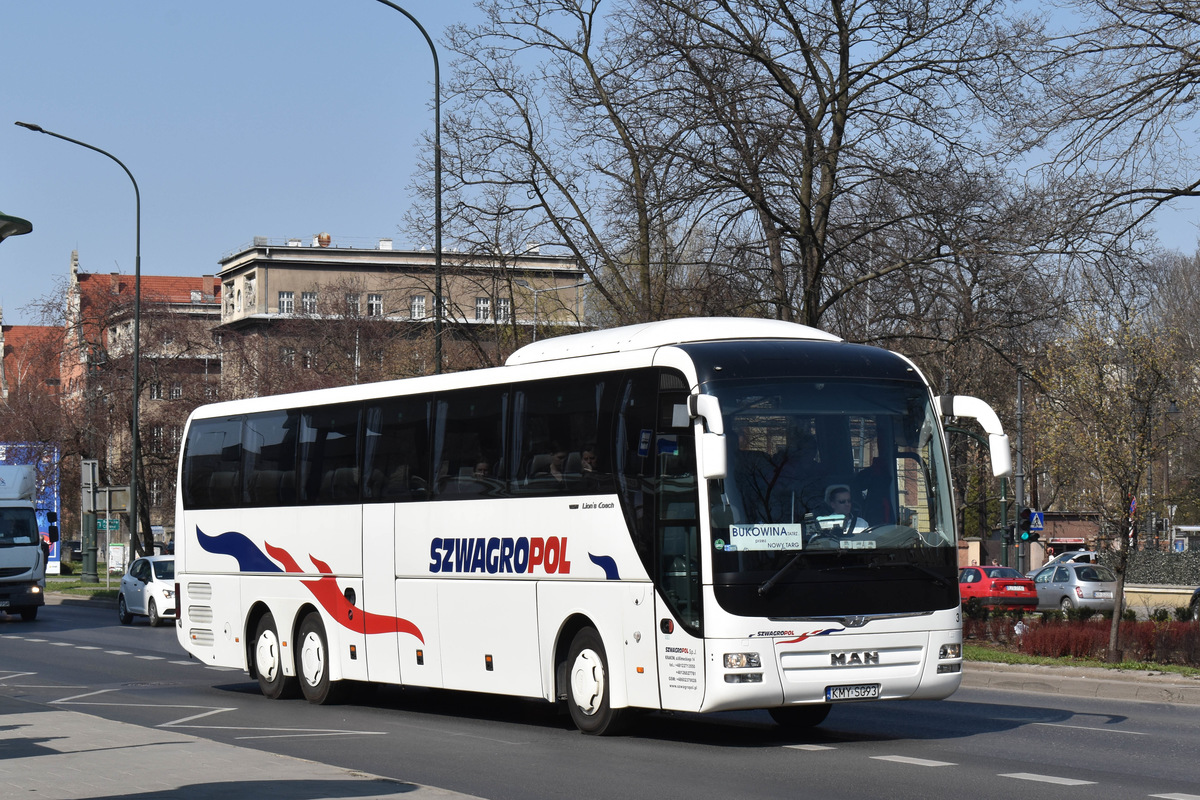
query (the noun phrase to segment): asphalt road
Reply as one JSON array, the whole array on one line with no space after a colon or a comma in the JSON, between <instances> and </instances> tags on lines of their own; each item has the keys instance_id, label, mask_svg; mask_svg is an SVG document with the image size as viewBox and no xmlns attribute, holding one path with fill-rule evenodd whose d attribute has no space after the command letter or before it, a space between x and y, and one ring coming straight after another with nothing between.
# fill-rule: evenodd
<instances>
[{"instance_id":1,"label":"asphalt road","mask_svg":"<svg viewBox=\"0 0 1200 800\"><path fill-rule=\"evenodd\" d=\"M142 620L123 628L112 610L63 605L46 607L34 624L0 617L0 697L28 706L67 710L233 745L252 759L274 753L495 800L580 796L591 798L688 797L727 800L731 797L914 798L971 796L979 798L1200 798L1200 706L1060 696L989 689L963 689L948 701L850 704L836 708L824 724L800 737L786 735L763 711L699 715L648 714L627 736L598 738L579 735L563 712L543 703L486 696L387 687L356 692L345 705L316 707L299 700L269 702L243 672L203 667L178 648L172 627L151 628ZM172 769L149 752L130 761L145 769Z\"/></svg>"}]
</instances>

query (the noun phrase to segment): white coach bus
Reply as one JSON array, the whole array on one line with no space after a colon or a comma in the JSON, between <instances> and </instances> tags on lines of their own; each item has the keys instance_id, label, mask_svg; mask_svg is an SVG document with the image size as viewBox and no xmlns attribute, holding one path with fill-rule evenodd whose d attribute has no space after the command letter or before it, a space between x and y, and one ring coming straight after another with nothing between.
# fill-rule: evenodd
<instances>
[{"instance_id":1,"label":"white coach bus","mask_svg":"<svg viewBox=\"0 0 1200 800\"><path fill-rule=\"evenodd\" d=\"M941 416L974 417L990 435L994 473L1009 472L1008 442L992 409L974 397L935 397L912 361L882 349L847 343L814 329L780 321L711 318L674 320L562 337L527 345L499 368L212 404L197 409L188 421L178 479L176 522L177 633L184 648L205 664L246 669L272 699L301 692L312 703L332 702L349 680L564 700L576 725L586 733L612 733L633 708L692 712L766 708L781 725L818 725L838 701L946 698L960 685L962 660L955 519Z\"/></svg>"}]
</instances>

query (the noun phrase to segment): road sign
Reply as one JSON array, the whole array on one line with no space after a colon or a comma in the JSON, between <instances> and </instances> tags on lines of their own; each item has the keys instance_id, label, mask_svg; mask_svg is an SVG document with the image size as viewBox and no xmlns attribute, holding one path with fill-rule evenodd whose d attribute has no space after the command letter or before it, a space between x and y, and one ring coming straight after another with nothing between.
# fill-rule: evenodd
<instances>
[{"instance_id":1,"label":"road sign","mask_svg":"<svg viewBox=\"0 0 1200 800\"><path fill-rule=\"evenodd\" d=\"M116 531L120 530L120 519L110 519L98 518L96 521L96 526L98 531L102 531L106 530L111 531Z\"/></svg>"},{"instance_id":2,"label":"road sign","mask_svg":"<svg viewBox=\"0 0 1200 800\"><path fill-rule=\"evenodd\" d=\"M1031 524L1030 525L1030 530L1040 531L1044 530L1044 512L1036 511L1032 511L1030 517Z\"/></svg>"}]
</instances>

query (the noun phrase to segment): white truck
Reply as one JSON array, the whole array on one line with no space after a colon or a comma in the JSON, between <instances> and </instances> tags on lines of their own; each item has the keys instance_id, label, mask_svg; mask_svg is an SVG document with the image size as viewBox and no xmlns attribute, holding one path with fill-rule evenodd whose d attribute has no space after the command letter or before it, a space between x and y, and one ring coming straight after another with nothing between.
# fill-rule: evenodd
<instances>
[{"instance_id":1,"label":"white truck","mask_svg":"<svg viewBox=\"0 0 1200 800\"><path fill-rule=\"evenodd\" d=\"M37 469L31 465L0 465L0 613L19 614L24 621L34 621L40 606L44 605L45 577L49 553L49 543L58 541L57 514L52 511L45 513L48 521L47 541L43 539L38 527L37 512Z\"/></svg>"}]
</instances>

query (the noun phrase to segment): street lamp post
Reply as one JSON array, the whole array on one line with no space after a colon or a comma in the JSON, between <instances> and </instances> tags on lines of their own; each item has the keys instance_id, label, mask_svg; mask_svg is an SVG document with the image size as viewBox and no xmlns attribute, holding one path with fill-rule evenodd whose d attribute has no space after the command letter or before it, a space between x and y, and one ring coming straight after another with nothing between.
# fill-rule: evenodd
<instances>
[{"instance_id":1,"label":"street lamp post","mask_svg":"<svg viewBox=\"0 0 1200 800\"><path fill-rule=\"evenodd\" d=\"M440 140L440 71L437 53L434 43L425 29L415 17L403 8L389 0L376 0L406 16L418 29L425 39L430 49L433 60L435 90L434 95L435 127L435 257L435 314L434 325L435 347L435 373L440 374L443 367L442 344L443 321L442 282L443 278L442 259L442 159Z\"/></svg>"},{"instance_id":2,"label":"street lamp post","mask_svg":"<svg viewBox=\"0 0 1200 800\"><path fill-rule=\"evenodd\" d=\"M140 352L140 282L141 264L140 247L141 217L140 191L135 178L126 165L111 153L89 144L45 129L38 125L17 121L15 125L72 143L102 154L118 164L122 168L133 184L135 195L136 227L133 339L132 357L133 361L132 379L131 440L131 475L129 492L131 543L136 548L140 544L138 502L139 422L139 374Z\"/></svg>"},{"instance_id":3,"label":"street lamp post","mask_svg":"<svg viewBox=\"0 0 1200 800\"><path fill-rule=\"evenodd\" d=\"M32 231L32 223L21 218L0 213L0 242L11 236L27 234Z\"/></svg>"}]
</instances>

